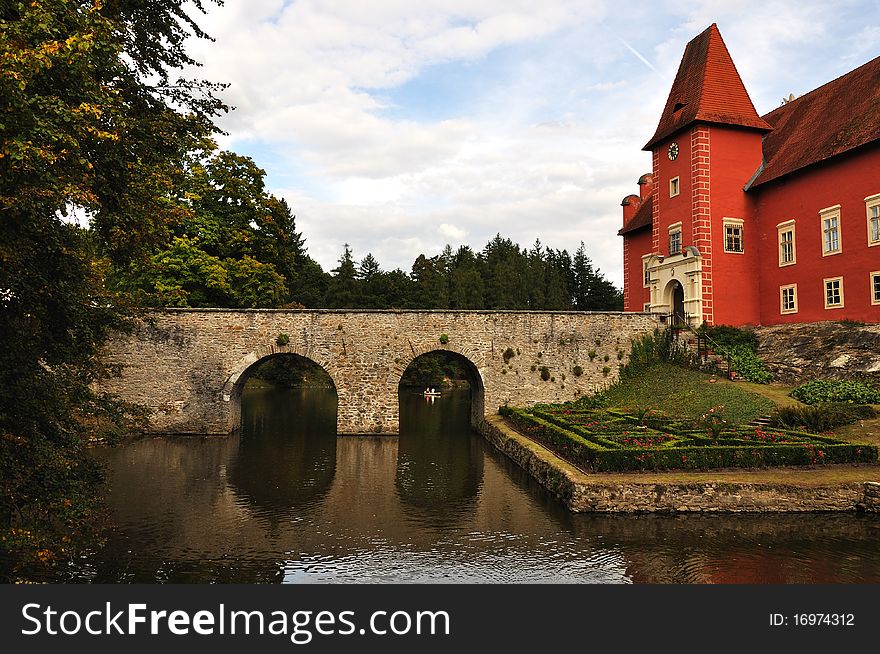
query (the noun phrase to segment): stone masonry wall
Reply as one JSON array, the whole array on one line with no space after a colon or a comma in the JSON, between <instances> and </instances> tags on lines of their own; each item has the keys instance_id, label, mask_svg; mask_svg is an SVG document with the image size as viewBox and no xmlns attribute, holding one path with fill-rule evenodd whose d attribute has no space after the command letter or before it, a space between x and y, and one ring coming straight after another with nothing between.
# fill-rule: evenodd
<instances>
[{"instance_id":1,"label":"stone masonry wall","mask_svg":"<svg viewBox=\"0 0 880 654\"><path fill-rule=\"evenodd\" d=\"M626 362L632 339L655 328L657 319L642 313L572 313L485 311L402 311L173 309L149 314L132 336L121 336L108 345L108 361L124 365L122 376L105 383L105 389L151 408L152 431L164 433L226 434L239 427L241 391L254 363L283 352L301 355L321 365L334 381L338 396L338 433L396 433L398 429L398 382L413 358L434 350L448 350L470 361L476 384L474 424L506 402L515 405L567 401L597 391L617 379L619 364ZM290 344L278 347L275 340L280 333L289 334ZM541 368L547 366L552 380L541 380ZM506 364L503 355L509 347L515 354ZM448 334L448 344L440 344L440 335ZM583 375L574 375L576 365L583 369Z\"/></svg>"}]
</instances>

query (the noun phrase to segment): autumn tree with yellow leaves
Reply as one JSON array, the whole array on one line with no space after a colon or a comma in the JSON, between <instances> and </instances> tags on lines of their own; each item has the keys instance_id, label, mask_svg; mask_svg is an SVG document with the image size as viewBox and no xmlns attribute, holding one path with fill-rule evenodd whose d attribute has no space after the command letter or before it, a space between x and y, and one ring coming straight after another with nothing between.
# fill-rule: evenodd
<instances>
[{"instance_id":1,"label":"autumn tree with yellow leaves","mask_svg":"<svg viewBox=\"0 0 880 654\"><path fill-rule=\"evenodd\" d=\"M118 426L131 416L130 408L92 391L94 380L112 372L103 368L98 355L109 334L127 323L122 298L106 290L103 275L108 266L127 266L169 238L169 226L181 221L179 195L187 152L212 148L213 118L226 109L217 98L218 85L182 77L180 72L196 65L184 50L188 37L207 38L180 2L172 0L0 0L0 579L12 580L71 555L87 526L95 524L102 473L84 452L84 438L99 426ZM198 13L221 0L191 0L187 5ZM84 230L72 218L89 224Z\"/></svg>"}]
</instances>

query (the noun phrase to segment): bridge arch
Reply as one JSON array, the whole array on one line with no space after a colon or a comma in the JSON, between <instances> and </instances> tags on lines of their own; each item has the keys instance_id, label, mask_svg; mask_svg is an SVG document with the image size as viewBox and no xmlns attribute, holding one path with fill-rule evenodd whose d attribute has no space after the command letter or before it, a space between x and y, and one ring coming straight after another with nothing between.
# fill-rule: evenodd
<instances>
[{"instance_id":1,"label":"bridge arch","mask_svg":"<svg viewBox=\"0 0 880 654\"><path fill-rule=\"evenodd\" d=\"M244 388L248 380L259 367L271 359L287 356L292 356L307 361L325 372L339 399L339 389L332 365L316 360L307 354L300 353L296 347L278 346L269 346L255 349L244 357L235 362L230 373L225 382L222 391L222 401L228 404L232 431L241 427L241 399Z\"/></svg>"},{"instance_id":2,"label":"bridge arch","mask_svg":"<svg viewBox=\"0 0 880 654\"><path fill-rule=\"evenodd\" d=\"M400 384L407 369L419 358L425 355L435 353L444 353L448 356L463 364L468 373L469 380L471 387L470 391L471 409L471 427L478 428L485 418L485 387L484 376L480 369L474 362L475 356L465 348L447 347L426 347L412 350L412 356L400 360L395 366L393 384L398 390L398 406Z\"/></svg>"}]
</instances>

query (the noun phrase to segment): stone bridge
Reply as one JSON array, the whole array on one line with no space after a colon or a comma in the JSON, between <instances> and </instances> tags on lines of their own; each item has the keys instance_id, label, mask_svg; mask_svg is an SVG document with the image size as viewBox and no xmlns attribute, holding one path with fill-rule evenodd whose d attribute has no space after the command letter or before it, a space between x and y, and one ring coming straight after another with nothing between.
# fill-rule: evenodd
<instances>
[{"instance_id":1,"label":"stone bridge","mask_svg":"<svg viewBox=\"0 0 880 654\"><path fill-rule=\"evenodd\" d=\"M240 426L240 394L249 375L260 361L290 352L319 364L332 378L338 397L337 429L339 433L397 434L399 413L398 385L405 370L416 357L433 351L444 350L466 362L472 381L472 422L477 427L487 411L494 412L505 403L521 405L572 400L605 387L617 378L619 365L627 360L632 338L652 330L657 320L646 313L611 313L494 311L426 311L170 309L147 314L132 335L119 337L109 344L108 362L123 365L122 375L107 382L104 387L127 400L147 405L151 412L151 430L158 433L229 434ZM287 345L277 345L281 333L290 336Z\"/></svg>"}]
</instances>

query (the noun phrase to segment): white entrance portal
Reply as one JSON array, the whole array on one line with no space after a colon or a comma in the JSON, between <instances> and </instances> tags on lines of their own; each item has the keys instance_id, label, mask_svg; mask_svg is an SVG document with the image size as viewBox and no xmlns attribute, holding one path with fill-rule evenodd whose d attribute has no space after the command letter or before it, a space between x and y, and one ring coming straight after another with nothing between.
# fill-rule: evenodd
<instances>
[{"instance_id":1,"label":"white entrance portal","mask_svg":"<svg viewBox=\"0 0 880 654\"><path fill-rule=\"evenodd\" d=\"M698 250L692 246L686 246L680 254L668 257L654 255L648 260L647 271L650 276L651 313L668 315L673 322L685 322L695 327L703 323L702 300L702 259Z\"/></svg>"}]
</instances>

